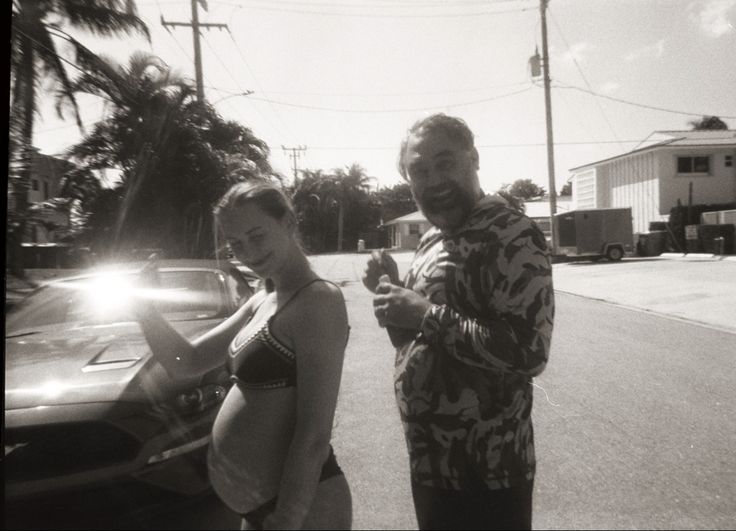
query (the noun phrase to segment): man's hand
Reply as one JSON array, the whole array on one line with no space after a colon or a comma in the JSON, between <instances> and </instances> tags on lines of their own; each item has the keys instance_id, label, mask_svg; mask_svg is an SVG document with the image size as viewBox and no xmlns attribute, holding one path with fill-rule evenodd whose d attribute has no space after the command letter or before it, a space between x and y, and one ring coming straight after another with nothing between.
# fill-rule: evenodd
<instances>
[{"instance_id":1,"label":"man's hand","mask_svg":"<svg viewBox=\"0 0 736 531\"><path fill-rule=\"evenodd\" d=\"M432 305L426 298L411 290L392 284L387 274L380 277L375 291L376 295L373 301L375 314L380 326L384 327L388 325L413 330L418 330L426 313Z\"/></svg>"},{"instance_id":2,"label":"man's hand","mask_svg":"<svg viewBox=\"0 0 736 531\"><path fill-rule=\"evenodd\" d=\"M362 277L363 283L368 290L375 293L379 280L382 275L386 275L390 278L389 282L397 285L401 284L399 277L398 268L396 263L389 253L384 249L379 250L372 250L371 257L368 261Z\"/></svg>"}]
</instances>

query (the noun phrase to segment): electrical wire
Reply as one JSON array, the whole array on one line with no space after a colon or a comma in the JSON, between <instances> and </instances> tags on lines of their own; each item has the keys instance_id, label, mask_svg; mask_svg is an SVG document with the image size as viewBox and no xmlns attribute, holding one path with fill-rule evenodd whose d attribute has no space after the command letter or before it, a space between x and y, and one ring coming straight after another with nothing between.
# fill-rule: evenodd
<instances>
[{"instance_id":1,"label":"electrical wire","mask_svg":"<svg viewBox=\"0 0 736 531\"><path fill-rule=\"evenodd\" d=\"M244 90L238 81L227 66L224 63L214 48L204 36L201 36L210 50L215 56L220 63L223 69L227 71L231 78L241 90L230 94L232 96L237 96L241 95L245 96L253 92ZM257 112L279 137L285 136L282 130L263 113L261 111L258 107L250 102L255 111ZM219 101L226 101L225 97ZM228 104L232 107L232 102L228 102Z\"/></svg>"},{"instance_id":2,"label":"electrical wire","mask_svg":"<svg viewBox=\"0 0 736 531\"><path fill-rule=\"evenodd\" d=\"M642 108L675 114L698 117L707 116L717 116L726 119L736 119L736 116L730 116L714 113L700 113L677 110L639 103L598 93L594 91L572 85L566 84L556 80L554 81L559 84L553 88L559 88L578 91L592 95L596 97L603 98L613 101Z\"/></svg>"},{"instance_id":3,"label":"electrical wire","mask_svg":"<svg viewBox=\"0 0 736 531\"><path fill-rule=\"evenodd\" d=\"M310 146L310 149L319 150L397 150L398 146ZM635 144L641 142L641 139L629 140L618 140L590 141L553 142L555 146L597 145L602 144L607 144L626 143ZM537 143L494 144L476 144L476 148L507 148L546 147L546 142L539 142Z\"/></svg>"},{"instance_id":4,"label":"electrical wire","mask_svg":"<svg viewBox=\"0 0 736 531\"><path fill-rule=\"evenodd\" d=\"M379 93L363 93L355 92L335 93L313 92L285 91L268 91L272 95L289 95L308 96L331 97L387 97L410 96L437 95L449 95L485 91L496 88L505 88L528 85L530 81L526 80L520 82L472 88L447 91L431 91L409 92Z\"/></svg>"},{"instance_id":5,"label":"electrical wire","mask_svg":"<svg viewBox=\"0 0 736 531\"><path fill-rule=\"evenodd\" d=\"M287 8L281 8L273 7L273 2L268 1L268 6L253 4L245 4L233 2L224 2L220 1L219 3L233 6L241 8L273 12L327 16L352 17L389 18L397 19L404 18L446 18L473 17L489 15L495 15L525 12L536 8L529 7L492 11L481 11L458 13L441 13L429 14L415 13L411 14L363 12L351 12L323 11ZM410 8L415 8L415 6L406 5L401 7ZM350 7L351 6L345 5L340 8ZM370 6L359 6L365 8Z\"/></svg>"},{"instance_id":6,"label":"electrical wire","mask_svg":"<svg viewBox=\"0 0 736 531\"><path fill-rule=\"evenodd\" d=\"M267 96L250 65L240 47L238 43L235 39L228 27L228 34L241 60L250 74L251 78L256 86L260 91L262 93ZM268 104L279 122L283 125L284 129L291 138L295 140L296 136L286 122L281 115L272 104Z\"/></svg>"},{"instance_id":7,"label":"electrical wire","mask_svg":"<svg viewBox=\"0 0 736 531\"><path fill-rule=\"evenodd\" d=\"M566 46L575 65L582 78L589 90L593 90L579 63L573 54L570 46L554 16L548 7L548 12L556 28L558 33ZM614 138L619 138L598 100L595 100L598 107L606 123Z\"/></svg>"},{"instance_id":8,"label":"electrical wire","mask_svg":"<svg viewBox=\"0 0 736 531\"><path fill-rule=\"evenodd\" d=\"M464 102L454 103L448 103L439 105L416 108L371 109L361 109L339 108L315 106L280 101L254 96L249 96L252 100L268 102L274 104L304 109L335 112L356 113L376 113L399 112L417 112L448 108L465 106L488 102L508 97L526 92L534 87L530 84L526 88L497 96Z\"/></svg>"}]
</instances>

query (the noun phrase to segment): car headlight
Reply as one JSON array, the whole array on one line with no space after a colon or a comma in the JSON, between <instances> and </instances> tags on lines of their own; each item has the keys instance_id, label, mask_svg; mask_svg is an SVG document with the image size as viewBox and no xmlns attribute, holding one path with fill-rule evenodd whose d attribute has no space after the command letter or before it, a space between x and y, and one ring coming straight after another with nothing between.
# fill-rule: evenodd
<instances>
[{"instance_id":1,"label":"car headlight","mask_svg":"<svg viewBox=\"0 0 736 531\"><path fill-rule=\"evenodd\" d=\"M174 410L180 414L190 414L204 411L209 408L222 402L226 395L226 389L219 385L215 384L211 384L195 388L180 394L175 398L172 404Z\"/></svg>"}]
</instances>

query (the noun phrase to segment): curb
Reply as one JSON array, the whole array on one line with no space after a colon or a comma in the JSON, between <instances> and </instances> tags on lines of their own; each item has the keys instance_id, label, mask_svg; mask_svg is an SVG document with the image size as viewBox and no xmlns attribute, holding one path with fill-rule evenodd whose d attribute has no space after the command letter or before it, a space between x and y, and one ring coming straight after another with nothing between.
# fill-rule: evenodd
<instances>
[{"instance_id":1,"label":"curb","mask_svg":"<svg viewBox=\"0 0 736 531\"><path fill-rule=\"evenodd\" d=\"M663 253L660 255L662 258L675 259L706 259L719 260L736 261L736 255L722 255L706 253Z\"/></svg>"},{"instance_id":2,"label":"curb","mask_svg":"<svg viewBox=\"0 0 736 531\"><path fill-rule=\"evenodd\" d=\"M555 288L555 292L563 293L571 296L588 299L633 311L644 313L656 316L660 318L678 321L699 326L724 333L736 335L736 328L731 328L721 325L669 313L639 305L616 301L611 299L592 296L570 291Z\"/></svg>"}]
</instances>

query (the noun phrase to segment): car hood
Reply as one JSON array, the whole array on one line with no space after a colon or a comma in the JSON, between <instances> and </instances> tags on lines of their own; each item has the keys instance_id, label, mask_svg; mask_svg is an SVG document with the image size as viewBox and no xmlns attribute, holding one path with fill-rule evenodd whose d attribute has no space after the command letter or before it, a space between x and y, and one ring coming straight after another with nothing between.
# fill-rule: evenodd
<instances>
[{"instance_id":1,"label":"car hood","mask_svg":"<svg viewBox=\"0 0 736 531\"><path fill-rule=\"evenodd\" d=\"M173 384L159 365L152 359L148 345L137 323L121 323L116 325L83 327L70 329L48 328L12 334L6 338L5 410L43 406L123 400L134 402L150 402L152 393L156 394ZM187 338L192 339L212 328L217 323L210 320L173 322L173 326Z\"/></svg>"}]
</instances>

